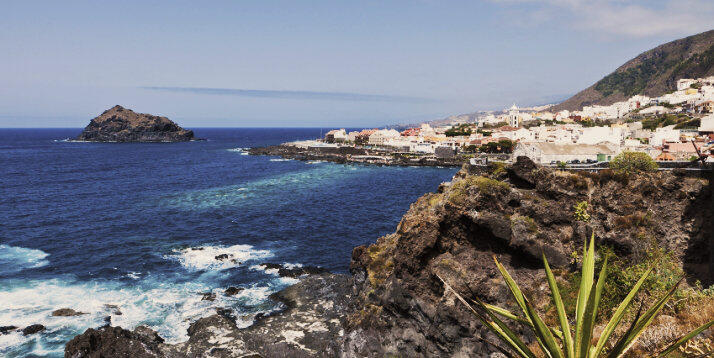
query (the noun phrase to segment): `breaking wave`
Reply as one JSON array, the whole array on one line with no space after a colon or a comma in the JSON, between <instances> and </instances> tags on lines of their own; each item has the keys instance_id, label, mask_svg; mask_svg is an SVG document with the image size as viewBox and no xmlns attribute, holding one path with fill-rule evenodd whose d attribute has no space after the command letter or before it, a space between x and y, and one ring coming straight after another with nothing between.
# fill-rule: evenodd
<instances>
[{"instance_id":1,"label":"breaking wave","mask_svg":"<svg viewBox=\"0 0 714 358\"><path fill-rule=\"evenodd\" d=\"M41 250L18 247L0 244L0 273L14 273L25 269L42 267L48 265L49 261L46 259L49 255L49 254Z\"/></svg>"},{"instance_id":2,"label":"breaking wave","mask_svg":"<svg viewBox=\"0 0 714 358\"><path fill-rule=\"evenodd\" d=\"M223 270L241 266L247 261L270 257L274 255L268 250L259 250L255 249L250 245L234 245L229 247L219 246L200 246L174 250L173 254L167 256L166 258L177 260L181 265L187 269L195 271L208 270Z\"/></svg>"}]
</instances>

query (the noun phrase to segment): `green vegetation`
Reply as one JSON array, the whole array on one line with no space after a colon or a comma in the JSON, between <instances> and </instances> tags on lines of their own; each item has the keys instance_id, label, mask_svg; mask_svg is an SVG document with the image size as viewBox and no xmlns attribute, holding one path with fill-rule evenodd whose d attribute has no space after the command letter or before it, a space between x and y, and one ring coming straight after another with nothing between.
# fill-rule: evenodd
<instances>
[{"instance_id":1,"label":"green vegetation","mask_svg":"<svg viewBox=\"0 0 714 358\"><path fill-rule=\"evenodd\" d=\"M648 155L646 153L625 151L616 156L609 164L610 168L619 173L623 173L628 175L634 173L655 171L658 167L657 163Z\"/></svg>"},{"instance_id":2,"label":"green vegetation","mask_svg":"<svg viewBox=\"0 0 714 358\"><path fill-rule=\"evenodd\" d=\"M628 288L633 286L644 273L651 270L642 285L642 290L649 293L650 297L659 297L667 293L670 288L683 276L684 272L671 253L653 243L651 249L644 253L644 257L633 264L618 258L609 247L600 248L600 257L595 265L601 268L607 256L612 268L605 282L605 290L608 294L603 297L601 310L603 314L608 314L616 308L618 303L625 299L628 293ZM672 295L673 299L668 308L676 314L707 295L708 291L677 287Z\"/></svg>"},{"instance_id":3,"label":"green vegetation","mask_svg":"<svg viewBox=\"0 0 714 358\"><path fill-rule=\"evenodd\" d=\"M451 128L444 132L447 137L458 136L467 136L471 134L472 132L471 126L468 124L459 124L461 125L451 127Z\"/></svg>"},{"instance_id":4,"label":"green vegetation","mask_svg":"<svg viewBox=\"0 0 714 358\"><path fill-rule=\"evenodd\" d=\"M567 163L563 162L564 161L560 161L557 163L557 167L560 169L566 169L567 167Z\"/></svg>"},{"instance_id":5,"label":"green vegetation","mask_svg":"<svg viewBox=\"0 0 714 358\"><path fill-rule=\"evenodd\" d=\"M596 83L594 88L604 96L608 96L618 91L628 97L630 97L643 92L650 80L659 74L663 68L670 68L677 63L667 59L667 56L654 56L644 60L638 65L630 68L624 71L615 72L605 77Z\"/></svg>"},{"instance_id":6,"label":"green vegetation","mask_svg":"<svg viewBox=\"0 0 714 358\"><path fill-rule=\"evenodd\" d=\"M679 113L681 114L668 114L660 115L655 117L642 120L643 129L654 130L657 128L673 125L678 129L688 127L699 127L699 120L691 118L685 114Z\"/></svg>"},{"instance_id":7,"label":"green vegetation","mask_svg":"<svg viewBox=\"0 0 714 358\"><path fill-rule=\"evenodd\" d=\"M494 161L489 163L490 170L492 175L496 177L506 173L506 165L504 162Z\"/></svg>"},{"instance_id":8,"label":"green vegetation","mask_svg":"<svg viewBox=\"0 0 714 358\"><path fill-rule=\"evenodd\" d=\"M605 356L610 357L621 357L632 347L673 296L681 280L677 280L673 285L666 284L665 292L645 310L641 307L629 326L621 333L614 334L633 304L638 293L649 278L654 267L646 268L634 283L620 302L595 343L593 342L595 325L602 302L603 293L609 294L606 283L610 273L607 267L607 255L603 260L597 279L595 281L596 261L594 235L585 246L579 285L574 311L574 321L567 316L565 304L563 300L555 277L549 266L544 254L543 259L546 275L557 314L558 327L549 327L537 312L531 300L518 286L512 277L495 257L495 263L521 311L517 314L502 308L485 303L476 297L469 303L444 280L438 276L445 286L445 290L450 291L507 347L499 349L509 356L533 358L544 355L553 358L585 358ZM540 352L531 348L504 322L502 318L520 323L531 330L535 335ZM660 357L671 353L714 324L714 319L702 325L679 339L660 352Z\"/></svg>"},{"instance_id":9,"label":"green vegetation","mask_svg":"<svg viewBox=\"0 0 714 358\"><path fill-rule=\"evenodd\" d=\"M462 152L469 153L476 153L478 150L478 146L474 145L467 145L462 147Z\"/></svg>"},{"instance_id":10,"label":"green vegetation","mask_svg":"<svg viewBox=\"0 0 714 358\"><path fill-rule=\"evenodd\" d=\"M588 118L577 122L584 127L609 126L611 122L607 120L593 119Z\"/></svg>"},{"instance_id":11,"label":"green vegetation","mask_svg":"<svg viewBox=\"0 0 714 358\"><path fill-rule=\"evenodd\" d=\"M500 140L497 142L491 142L483 145L479 147L479 152L490 153L511 153L516 144L510 140L504 139L506 140Z\"/></svg>"},{"instance_id":12,"label":"green vegetation","mask_svg":"<svg viewBox=\"0 0 714 358\"><path fill-rule=\"evenodd\" d=\"M693 56L687 60L683 61L676 65L669 78L673 80L681 78L698 78L700 74L704 74L714 66L714 45L712 45L704 52Z\"/></svg>"},{"instance_id":13,"label":"green vegetation","mask_svg":"<svg viewBox=\"0 0 714 358\"><path fill-rule=\"evenodd\" d=\"M510 218L511 223L511 227L519 223L523 223L526 227L528 232L533 233L537 233L538 231L538 227L534 220L534 219L531 218L527 216L517 215L512 215Z\"/></svg>"},{"instance_id":14,"label":"green vegetation","mask_svg":"<svg viewBox=\"0 0 714 358\"><path fill-rule=\"evenodd\" d=\"M470 175L463 179L454 182L449 191L448 201L456 205L463 205L468 201L470 188L476 188L478 192L487 195L492 195L498 193L504 193L510 190L510 184L497 180L481 176Z\"/></svg>"},{"instance_id":15,"label":"green vegetation","mask_svg":"<svg viewBox=\"0 0 714 358\"><path fill-rule=\"evenodd\" d=\"M488 124L490 123L483 124L481 128L484 129L492 129L506 126L509 124L506 122L497 122L499 123Z\"/></svg>"},{"instance_id":16,"label":"green vegetation","mask_svg":"<svg viewBox=\"0 0 714 358\"><path fill-rule=\"evenodd\" d=\"M588 222L590 219L590 215L588 212L589 205L586 201L582 201L577 203L574 207L574 217L576 221Z\"/></svg>"}]
</instances>

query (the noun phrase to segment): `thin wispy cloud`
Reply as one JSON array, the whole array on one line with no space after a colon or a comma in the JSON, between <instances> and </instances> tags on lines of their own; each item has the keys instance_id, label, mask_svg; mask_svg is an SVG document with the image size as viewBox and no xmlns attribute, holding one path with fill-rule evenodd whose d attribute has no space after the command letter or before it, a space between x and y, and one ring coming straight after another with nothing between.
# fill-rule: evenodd
<instances>
[{"instance_id":1,"label":"thin wispy cloud","mask_svg":"<svg viewBox=\"0 0 714 358\"><path fill-rule=\"evenodd\" d=\"M391 95L342 92L299 91L273 90L240 89L220 88L185 87L140 87L148 90L168 92L187 93L203 95L230 96L235 96L261 98L288 99L311 100L343 101L364 102L391 102L416 103L435 102L436 100L427 98Z\"/></svg>"},{"instance_id":2,"label":"thin wispy cloud","mask_svg":"<svg viewBox=\"0 0 714 358\"><path fill-rule=\"evenodd\" d=\"M640 37L677 34L684 35L705 31L714 28L714 2L707 0L596 0L490 0L508 7L515 4L527 4L533 7L522 12L519 20L524 24L535 24L547 22L557 22L565 24L575 29L594 32L605 35L617 36Z\"/></svg>"}]
</instances>

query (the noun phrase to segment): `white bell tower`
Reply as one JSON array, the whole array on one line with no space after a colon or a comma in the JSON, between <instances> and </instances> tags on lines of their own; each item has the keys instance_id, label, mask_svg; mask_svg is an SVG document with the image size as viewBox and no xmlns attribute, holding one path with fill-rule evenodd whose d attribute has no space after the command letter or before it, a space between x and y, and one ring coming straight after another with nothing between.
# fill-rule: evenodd
<instances>
[{"instance_id":1,"label":"white bell tower","mask_svg":"<svg viewBox=\"0 0 714 358\"><path fill-rule=\"evenodd\" d=\"M512 127L518 128L520 125L520 117L518 108L515 103L508 109L508 125Z\"/></svg>"}]
</instances>

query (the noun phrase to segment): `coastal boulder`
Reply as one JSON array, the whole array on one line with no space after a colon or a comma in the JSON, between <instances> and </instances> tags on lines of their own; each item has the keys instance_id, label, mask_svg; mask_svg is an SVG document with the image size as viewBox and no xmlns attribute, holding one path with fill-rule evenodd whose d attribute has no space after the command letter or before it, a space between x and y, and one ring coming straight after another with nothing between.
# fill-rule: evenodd
<instances>
[{"instance_id":1,"label":"coastal boulder","mask_svg":"<svg viewBox=\"0 0 714 358\"><path fill-rule=\"evenodd\" d=\"M56 310L52 312L52 316L56 317L60 317L77 316L87 314L85 313L76 311L70 308L62 308Z\"/></svg>"},{"instance_id":2,"label":"coastal boulder","mask_svg":"<svg viewBox=\"0 0 714 358\"><path fill-rule=\"evenodd\" d=\"M65 357L75 358L86 357L135 357L137 358L160 357L165 356L160 347L164 340L155 332L146 327L141 326L132 331L126 330L119 327L114 327L107 326L96 329L89 328L82 334L75 337L65 345Z\"/></svg>"}]
</instances>

